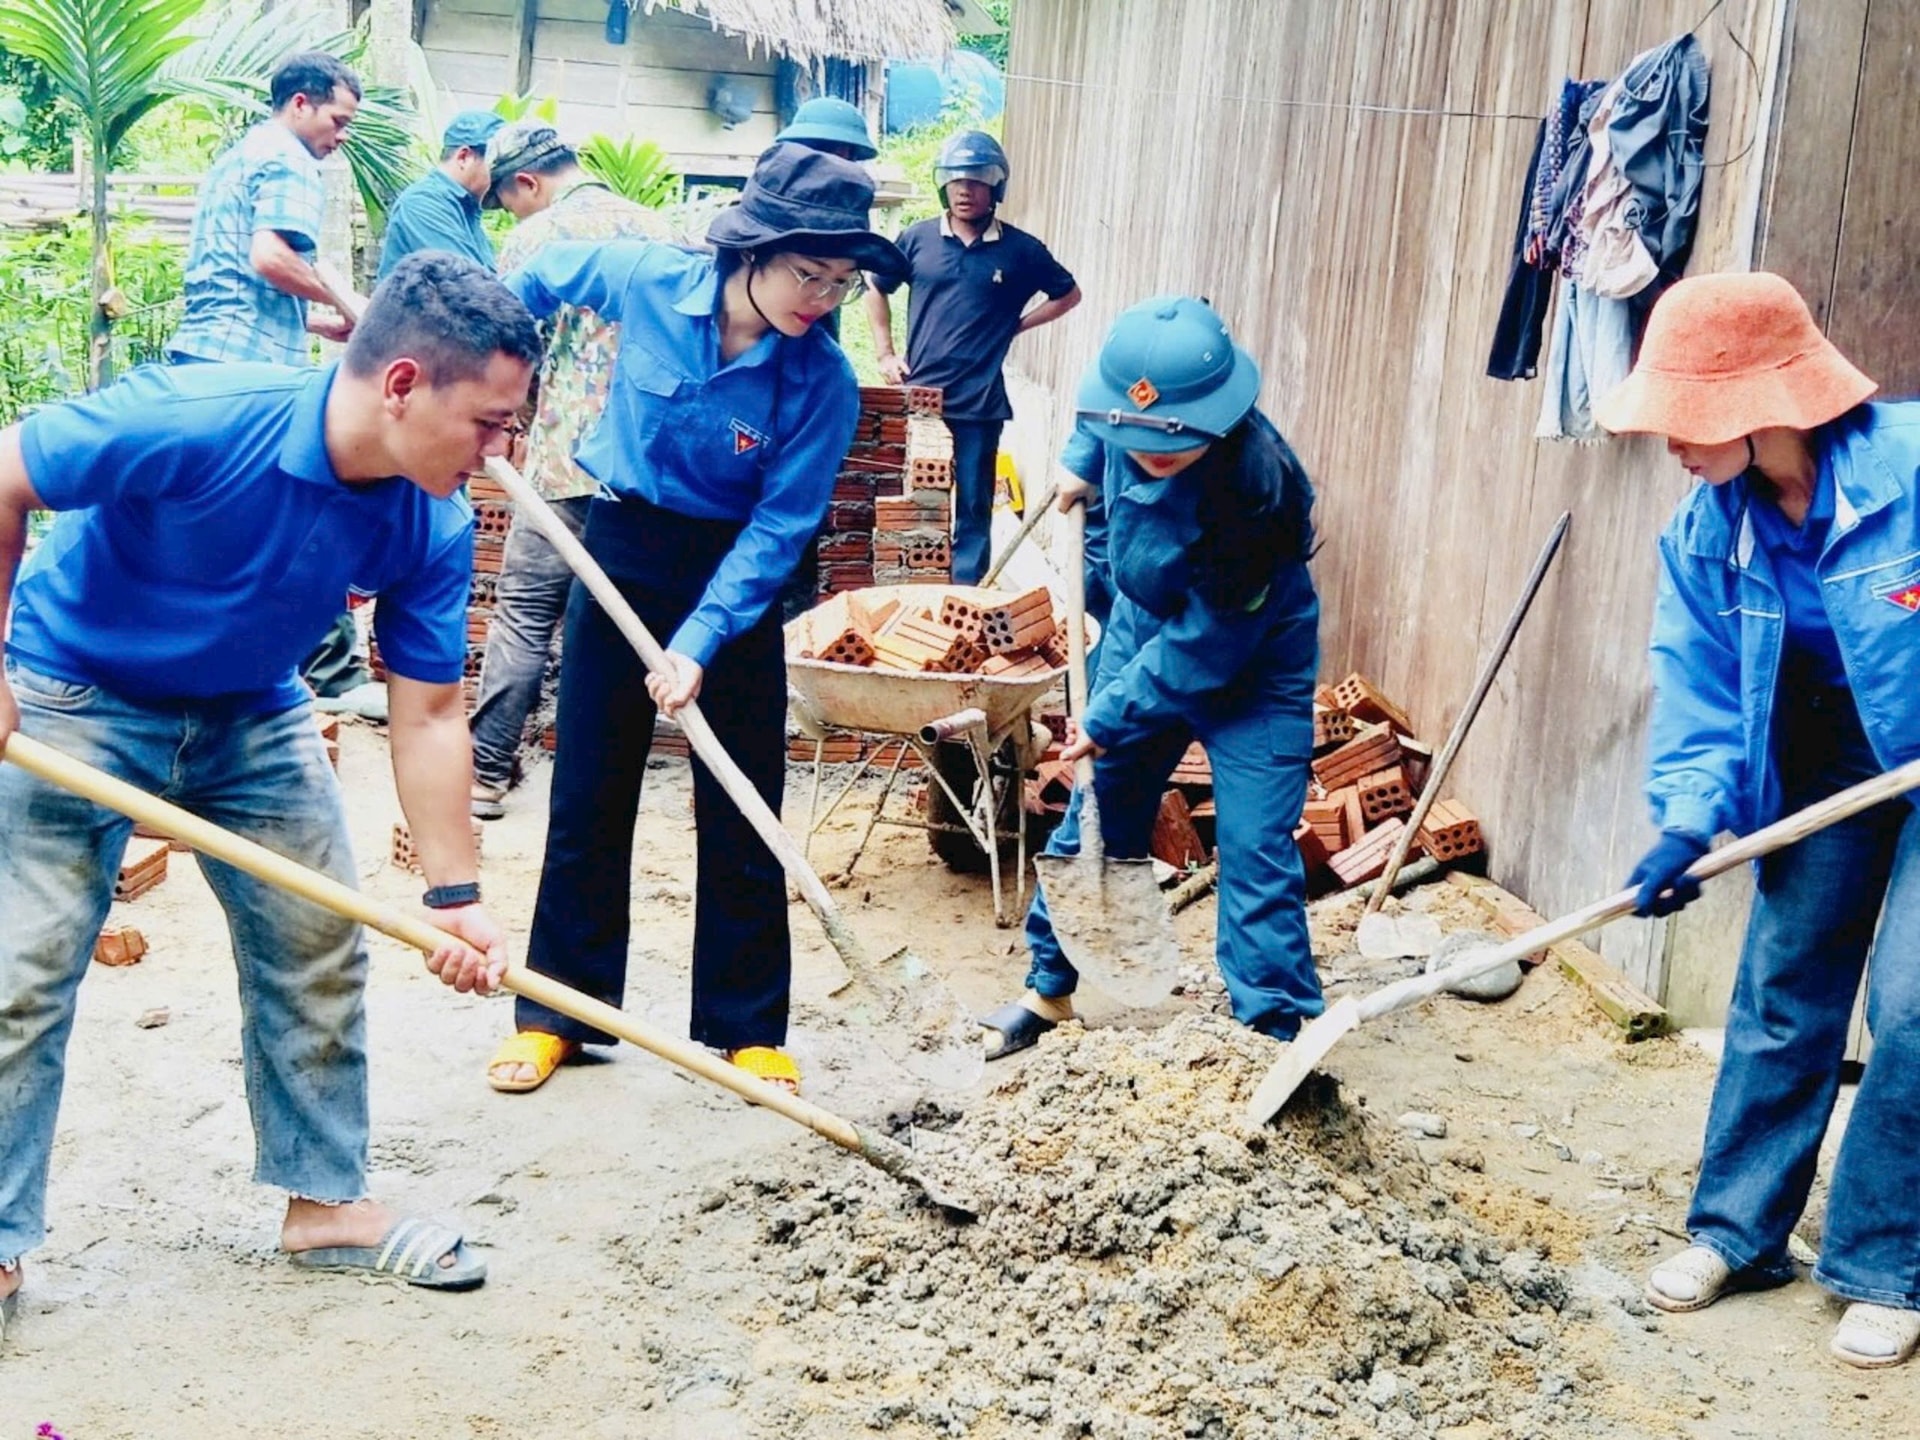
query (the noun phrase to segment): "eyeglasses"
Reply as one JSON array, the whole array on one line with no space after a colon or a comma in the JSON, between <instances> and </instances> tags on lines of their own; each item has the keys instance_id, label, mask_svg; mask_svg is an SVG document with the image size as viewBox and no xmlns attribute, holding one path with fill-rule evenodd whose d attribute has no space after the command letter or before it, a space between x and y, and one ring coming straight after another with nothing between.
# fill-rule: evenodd
<instances>
[{"instance_id":1,"label":"eyeglasses","mask_svg":"<svg viewBox=\"0 0 1920 1440\"><path fill-rule=\"evenodd\" d=\"M862 295L866 288L865 276L858 272L844 279L834 280L821 275L810 274L792 265L782 265L793 277L803 295L810 299L831 299L834 305L842 305Z\"/></svg>"}]
</instances>

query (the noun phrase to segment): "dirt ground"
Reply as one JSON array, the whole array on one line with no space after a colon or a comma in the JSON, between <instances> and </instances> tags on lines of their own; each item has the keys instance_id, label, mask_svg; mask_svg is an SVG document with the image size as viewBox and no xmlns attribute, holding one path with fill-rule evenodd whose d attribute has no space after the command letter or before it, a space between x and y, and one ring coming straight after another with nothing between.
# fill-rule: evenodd
<instances>
[{"instance_id":1,"label":"dirt ground","mask_svg":"<svg viewBox=\"0 0 1920 1440\"><path fill-rule=\"evenodd\" d=\"M455 1218L492 1265L488 1286L463 1297L294 1271L275 1255L279 1197L249 1185L250 1135L240 1081L236 1001L220 912L186 856L174 855L169 881L114 917L140 925L153 952L136 968L94 971L83 988L54 1163L50 1242L30 1259L21 1318L0 1359L0 1440L24 1440L45 1423L69 1440L259 1437L687 1437L937 1433L917 1420L836 1407L856 1378L848 1367L822 1365L782 1322L775 1277L739 1225L689 1226L702 1210L749 1208L766 1182L833 1184L861 1166L771 1114L751 1110L635 1051L566 1071L534 1096L496 1097L482 1083L483 1062L511 1019L507 1003L452 996L396 945L377 940L370 1002L376 1191L399 1206ZM1654 1317L1636 1297L1648 1260L1676 1242L1713 1072L1708 1055L1679 1038L1627 1048L1569 984L1542 970L1499 1007L1445 1000L1366 1028L1341 1045L1331 1064L1351 1102L1390 1122L1412 1110L1442 1117L1447 1135L1415 1141L1430 1180L1486 1231L1566 1267L1581 1316L1555 1337L1577 1374L1583 1408L1554 1434L1619 1437L1899 1437L1920 1433L1920 1366L1875 1376L1847 1370L1824 1353L1837 1307L1806 1281L1687 1317ZM918 832L884 830L843 899L872 947L910 943L983 1009L1016 991L1023 968L1016 932L995 930L984 882L934 865ZM629 1005L660 1024L684 1026L692 873L689 785L683 761L652 772L633 877L636 921ZM916 1086L832 1015L826 991L839 965L797 905L796 1049L817 1102L869 1120L912 1107ZM385 863L395 807L383 743L373 730L345 726L342 766L365 887L386 899L410 901L418 883ZM484 838L490 905L523 944L539 862L547 772L538 771ZM945 1434L1322 1435L1305 1413L1282 1426L1201 1432L1164 1418L1072 1431L995 1411ZM1402 970L1364 967L1351 952L1352 904L1336 901L1315 920L1327 979L1369 986ZM1209 1002L1205 994L1120 1018L1089 999L1088 1023L1156 1026ZM1179 917L1190 958L1210 955L1212 901ZM1413 894L1451 927L1475 918L1443 885ZM845 855L857 810L816 847L827 863ZM1478 1424L1444 1432L1464 1439L1521 1432ZM796 770L788 814L803 818L806 791ZM135 1018L164 1005L170 1023L142 1030Z\"/></svg>"}]
</instances>

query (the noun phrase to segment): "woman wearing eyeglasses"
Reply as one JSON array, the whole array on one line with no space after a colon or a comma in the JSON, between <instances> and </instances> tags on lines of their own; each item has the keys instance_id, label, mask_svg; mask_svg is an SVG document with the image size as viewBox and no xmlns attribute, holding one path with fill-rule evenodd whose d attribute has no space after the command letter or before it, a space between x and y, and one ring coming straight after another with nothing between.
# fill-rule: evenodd
<instances>
[{"instance_id":1,"label":"woman wearing eyeglasses","mask_svg":"<svg viewBox=\"0 0 1920 1440\"><path fill-rule=\"evenodd\" d=\"M1061 459L1083 486L1061 496L1063 510L1097 489L1105 507L1104 547L1090 544L1088 565L1116 596L1099 650L1089 701L1061 758L1095 757L1094 782L1106 854L1115 858L1144 857L1168 776L1194 737L1203 741L1211 761L1217 810L1219 913L1215 952L1236 1019L1257 1031L1285 1041L1324 1007L1308 941L1304 869L1292 833L1303 807L1309 779L1319 606L1307 565L1312 549L1312 486L1284 438L1256 407L1260 370L1208 304L1192 298L1160 296L1122 312L1080 386L1078 426ZM1060 950L1043 897L1036 895L1025 926L1032 958L1024 996L984 1019L992 1060L1025 1048L1071 1014L1078 975ZM1077 796L1047 853L1070 856L1080 850Z\"/></svg>"},{"instance_id":2,"label":"woman wearing eyeglasses","mask_svg":"<svg viewBox=\"0 0 1920 1440\"><path fill-rule=\"evenodd\" d=\"M777 814L785 771L785 673L779 615L769 607L822 518L856 423L859 396L851 367L817 322L860 289L863 269L891 275L905 268L897 248L867 228L873 185L858 165L798 145L778 143L763 154L739 201L710 225L711 256L640 241L551 245L505 281L539 317L569 303L620 325L620 357L603 419L576 457L602 485L588 515L584 543L654 633L666 637L672 677L651 676L585 588L575 585L568 608L547 847L528 951L528 965L617 1007L625 992L632 838L656 709L670 716L696 697L722 743ZM709 772L694 760L697 878L690 1035L757 1076L797 1092L799 1071L785 1051L791 959L783 871ZM585 1044L612 1044L612 1037L522 999L515 1033L494 1056L488 1081L502 1091L533 1090Z\"/></svg>"}]
</instances>

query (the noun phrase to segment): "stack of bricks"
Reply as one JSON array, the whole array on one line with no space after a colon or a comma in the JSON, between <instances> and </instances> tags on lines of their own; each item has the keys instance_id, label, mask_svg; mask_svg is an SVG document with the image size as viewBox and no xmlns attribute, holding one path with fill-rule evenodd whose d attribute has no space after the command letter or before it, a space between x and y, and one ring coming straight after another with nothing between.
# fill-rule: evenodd
<instances>
[{"instance_id":1,"label":"stack of bricks","mask_svg":"<svg viewBox=\"0 0 1920 1440\"><path fill-rule=\"evenodd\" d=\"M137 899L162 883L167 878L169 845L166 840L135 837L129 840L113 889L113 899L117 902L129 902Z\"/></svg>"},{"instance_id":2,"label":"stack of bricks","mask_svg":"<svg viewBox=\"0 0 1920 1440\"><path fill-rule=\"evenodd\" d=\"M860 388L860 408L854 439L836 477L819 546L817 594L824 597L902 580L906 542L895 537L933 532L944 536L950 533L946 495L938 495L933 504L924 496L904 515L896 504L884 517L879 512L882 501L899 501L908 494L909 428L920 418L932 418L937 426L942 392L926 387L873 386ZM946 579L946 567L939 574L913 578Z\"/></svg>"},{"instance_id":3,"label":"stack of bricks","mask_svg":"<svg viewBox=\"0 0 1920 1440\"><path fill-rule=\"evenodd\" d=\"M1323 686L1315 695L1313 780L1295 838L1315 889L1345 888L1378 878L1404 831L1431 764L1432 749L1417 738L1408 715L1365 677L1354 673L1335 686ZM1415 836L1415 850L1444 863L1455 863L1481 852L1485 848L1477 819L1455 800L1436 803Z\"/></svg>"},{"instance_id":4,"label":"stack of bricks","mask_svg":"<svg viewBox=\"0 0 1920 1440\"><path fill-rule=\"evenodd\" d=\"M916 599L907 604L884 588L830 597L786 627L789 658L913 672L976 675L1010 679L1040 679L1055 675L1065 664L1065 641L1048 589L1041 587L1017 594L950 585L934 600Z\"/></svg>"},{"instance_id":5,"label":"stack of bricks","mask_svg":"<svg viewBox=\"0 0 1920 1440\"><path fill-rule=\"evenodd\" d=\"M481 669L494 607L499 575L503 567L506 538L514 513L506 492L489 477L481 473L468 481L468 495L474 514L473 551L473 575L467 612L466 648L462 684L469 715L477 702Z\"/></svg>"}]
</instances>

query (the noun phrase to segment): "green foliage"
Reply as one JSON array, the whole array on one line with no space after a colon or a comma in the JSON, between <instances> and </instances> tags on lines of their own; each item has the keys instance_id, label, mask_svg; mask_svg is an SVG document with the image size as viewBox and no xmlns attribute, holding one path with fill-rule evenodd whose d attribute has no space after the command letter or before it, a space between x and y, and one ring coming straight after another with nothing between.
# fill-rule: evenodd
<instances>
[{"instance_id":1,"label":"green foliage","mask_svg":"<svg viewBox=\"0 0 1920 1440\"><path fill-rule=\"evenodd\" d=\"M0 120L0 139L22 134L28 142L13 155L14 160L32 170L68 170L71 162L71 143L69 137L75 113L72 104L52 85L43 66L0 45L0 92L17 98L25 108L25 122L15 130Z\"/></svg>"},{"instance_id":2,"label":"green foliage","mask_svg":"<svg viewBox=\"0 0 1920 1440\"><path fill-rule=\"evenodd\" d=\"M271 113L268 80L274 66L290 51L311 48L337 57L360 73L365 71L366 30L329 31L323 19L308 13L283 9L257 13L253 5L240 4L226 10L212 32L169 62L159 80L167 92L197 103L205 115L232 135ZM435 154L419 131L419 116L409 91L368 84L342 149L365 206L381 215L396 194L425 170Z\"/></svg>"},{"instance_id":3,"label":"green foliage","mask_svg":"<svg viewBox=\"0 0 1920 1440\"><path fill-rule=\"evenodd\" d=\"M663 209L679 204L684 194L684 178L673 170L666 154L656 143L628 138L618 141L605 134L594 134L577 148L581 166L626 199L652 209Z\"/></svg>"},{"instance_id":4,"label":"green foliage","mask_svg":"<svg viewBox=\"0 0 1920 1440\"><path fill-rule=\"evenodd\" d=\"M82 391L88 371L88 320L91 308L89 223L81 219L54 230L0 232L0 310L9 322L0 329L0 425L8 424L33 407ZM114 363L121 369L159 358L180 317L179 295L184 257L181 247L136 217L126 216L112 222L117 283L134 309L113 331Z\"/></svg>"},{"instance_id":5,"label":"green foliage","mask_svg":"<svg viewBox=\"0 0 1920 1440\"><path fill-rule=\"evenodd\" d=\"M999 34L969 37L960 42L961 47L984 55L1004 72L1008 63L1009 43L1012 21L1013 0L980 0L981 5L1000 27Z\"/></svg>"},{"instance_id":6,"label":"green foliage","mask_svg":"<svg viewBox=\"0 0 1920 1440\"><path fill-rule=\"evenodd\" d=\"M204 7L206 0L42 0L38 5L0 7L0 45L41 65L51 85L77 107L99 164L108 160L130 126L165 96L153 83L163 63L193 42L182 27Z\"/></svg>"},{"instance_id":7,"label":"green foliage","mask_svg":"<svg viewBox=\"0 0 1920 1440\"><path fill-rule=\"evenodd\" d=\"M558 107L556 99L549 97L542 99L530 93L524 95L502 94L492 109L508 123L530 118L542 120L557 126L558 122Z\"/></svg>"}]
</instances>

